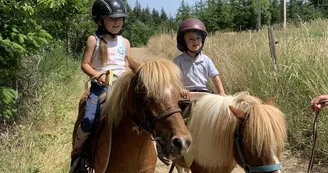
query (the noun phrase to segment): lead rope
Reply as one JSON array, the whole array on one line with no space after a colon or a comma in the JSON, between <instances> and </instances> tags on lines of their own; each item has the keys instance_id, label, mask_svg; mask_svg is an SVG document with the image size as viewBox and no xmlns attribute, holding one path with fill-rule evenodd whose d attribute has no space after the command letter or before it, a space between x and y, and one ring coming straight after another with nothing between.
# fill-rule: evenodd
<instances>
[{"instance_id":1,"label":"lead rope","mask_svg":"<svg viewBox=\"0 0 328 173\"><path fill-rule=\"evenodd\" d=\"M315 118L313 124L313 141L311 155L309 164L307 173L312 173L314 158L314 152L317 139L317 133L318 123L318 119L320 111L318 110L316 110L315 113ZM322 100L322 101L317 104L326 104L328 101L328 100Z\"/></svg>"}]
</instances>

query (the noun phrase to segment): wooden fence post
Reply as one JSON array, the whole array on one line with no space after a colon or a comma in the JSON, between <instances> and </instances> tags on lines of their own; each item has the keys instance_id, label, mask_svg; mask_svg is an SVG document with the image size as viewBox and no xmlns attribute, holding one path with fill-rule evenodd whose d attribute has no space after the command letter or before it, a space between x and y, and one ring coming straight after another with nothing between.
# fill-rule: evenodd
<instances>
[{"instance_id":1,"label":"wooden fence post","mask_svg":"<svg viewBox=\"0 0 328 173\"><path fill-rule=\"evenodd\" d=\"M276 42L274 37L273 28L271 27L269 28L268 29L268 34L269 42L270 52L272 60L272 69L276 74L277 70L277 58L275 44Z\"/></svg>"}]
</instances>

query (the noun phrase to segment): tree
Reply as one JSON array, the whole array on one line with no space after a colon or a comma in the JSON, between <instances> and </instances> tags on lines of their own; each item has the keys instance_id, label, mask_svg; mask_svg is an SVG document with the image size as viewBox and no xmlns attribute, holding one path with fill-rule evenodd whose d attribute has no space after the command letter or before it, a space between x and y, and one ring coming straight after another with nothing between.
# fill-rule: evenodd
<instances>
[{"instance_id":1,"label":"tree","mask_svg":"<svg viewBox=\"0 0 328 173\"><path fill-rule=\"evenodd\" d=\"M157 25L161 23L161 18L158 11L154 8L153 7L152 13L152 17L154 21L155 25Z\"/></svg>"},{"instance_id":2,"label":"tree","mask_svg":"<svg viewBox=\"0 0 328 173\"><path fill-rule=\"evenodd\" d=\"M36 22L36 9L40 8L36 2L32 0L27 0L23 2L12 0L0 0L0 17L1 21L0 26L0 103L1 105L5 104L6 106L1 107L0 112L0 119L12 117L16 111L16 106L12 103L16 100L17 94L14 89L16 88L16 81L19 77L18 74L21 67L22 58L34 53L49 42L48 41L52 38L49 33L42 28L43 27Z\"/></svg>"},{"instance_id":3,"label":"tree","mask_svg":"<svg viewBox=\"0 0 328 173\"><path fill-rule=\"evenodd\" d=\"M162 22L166 22L168 19L168 17L166 13L163 8L162 6L161 10L161 14L160 17Z\"/></svg>"},{"instance_id":4,"label":"tree","mask_svg":"<svg viewBox=\"0 0 328 173\"><path fill-rule=\"evenodd\" d=\"M135 24L134 22L130 31L129 30L130 34L130 38L131 46L135 47L136 46L140 46L145 45L152 34L152 32L150 28L140 21L136 21Z\"/></svg>"},{"instance_id":5,"label":"tree","mask_svg":"<svg viewBox=\"0 0 328 173\"><path fill-rule=\"evenodd\" d=\"M178 12L176 16L176 22L178 23L182 23L182 21L188 18L192 17L191 8L188 4L185 4L184 0L182 0L179 9L178 7Z\"/></svg>"},{"instance_id":6,"label":"tree","mask_svg":"<svg viewBox=\"0 0 328 173\"><path fill-rule=\"evenodd\" d=\"M272 0L271 3L270 7L269 8L269 12L271 13L271 17L270 24L274 24L281 23L280 18L281 18L280 15L280 7L279 0Z\"/></svg>"},{"instance_id":7,"label":"tree","mask_svg":"<svg viewBox=\"0 0 328 173\"><path fill-rule=\"evenodd\" d=\"M136 0L135 7L133 9L133 15L137 16L135 17L139 19L140 19L140 18L142 11L141 4L137 1L139 0Z\"/></svg>"}]
</instances>

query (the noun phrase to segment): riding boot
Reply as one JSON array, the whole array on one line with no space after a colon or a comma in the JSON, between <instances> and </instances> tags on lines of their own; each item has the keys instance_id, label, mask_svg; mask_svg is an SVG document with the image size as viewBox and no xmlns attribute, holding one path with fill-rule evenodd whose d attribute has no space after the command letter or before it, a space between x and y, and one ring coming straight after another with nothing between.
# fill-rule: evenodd
<instances>
[{"instance_id":1,"label":"riding boot","mask_svg":"<svg viewBox=\"0 0 328 173\"><path fill-rule=\"evenodd\" d=\"M80 150L83 146L86 140L90 134L90 131L89 133L83 132L82 127L81 129L81 125L79 126L78 127L76 133L74 144L73 149L73 151Z\"/></svg>"},{"instance_id":2,"label":"riding boot","mask_svg":"<svg viewBox=\"0 0 328 173\"><path fill-rule=\"evenodd\" d=\"M75 137L73 149L71 155L72 159L75 159L79 154L80 153L83 146L86 140L90 134L91 133L86 133L81 129L81 125L79 126L78 126Z\"/></svg>"}]
</instances>

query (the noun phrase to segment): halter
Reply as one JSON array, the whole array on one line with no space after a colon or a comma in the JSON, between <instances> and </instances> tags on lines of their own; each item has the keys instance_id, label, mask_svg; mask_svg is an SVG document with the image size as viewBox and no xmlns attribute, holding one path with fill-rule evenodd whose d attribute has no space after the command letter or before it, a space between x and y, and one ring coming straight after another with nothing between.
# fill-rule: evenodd
<instances>
[{"instance_id":1,"label":"halter","mask_svg":"<svg viewBox=\"0 0 328 173\"><path fill-rule=\"evenodd\" d=\"M234 142L236 146L240 160L241 160L243 168L246 173L261 172L271 172L275 171L280 170L281 164L281 163L274 164L270 165L260 166L250 166L246 161L241 148L240 136L239 132L240 126L241 125L240 121L239 121L235 130L234 137ZM252 105L247 105L245 109L244 108L243 113L246 113L251 106Z\"/></svg>"}]
</instances>

